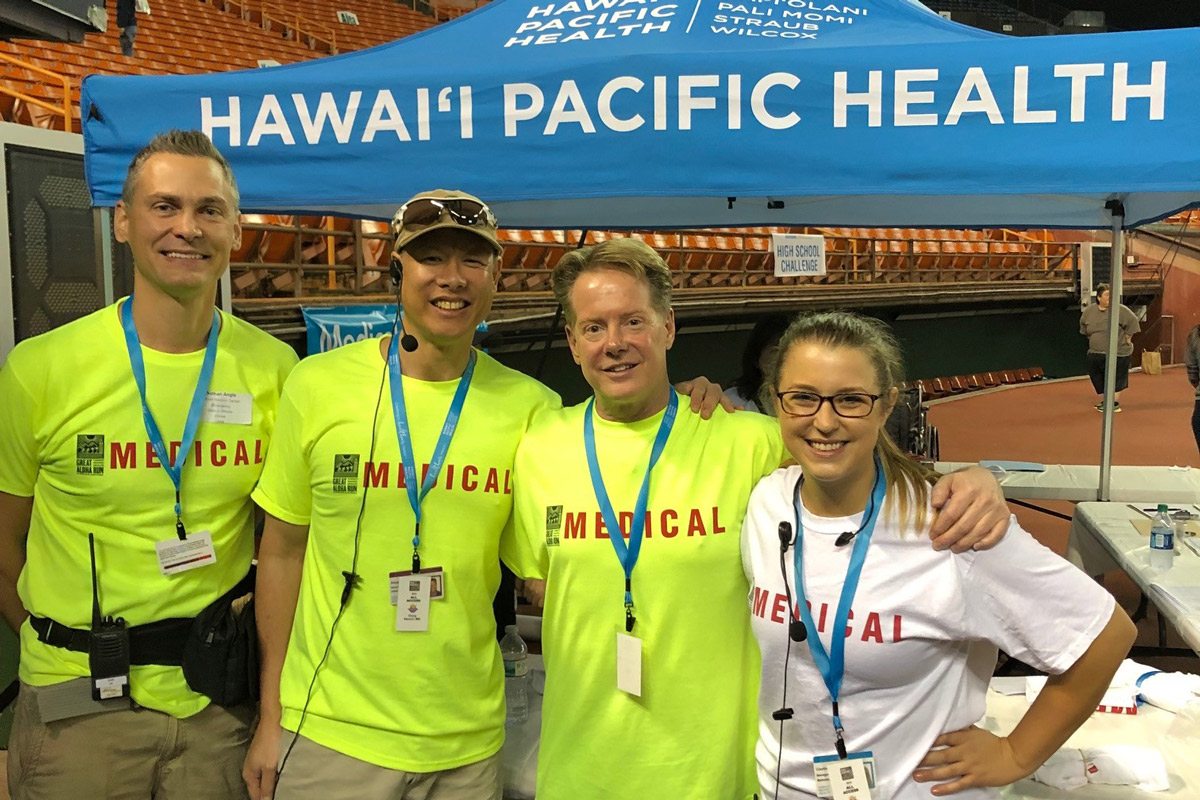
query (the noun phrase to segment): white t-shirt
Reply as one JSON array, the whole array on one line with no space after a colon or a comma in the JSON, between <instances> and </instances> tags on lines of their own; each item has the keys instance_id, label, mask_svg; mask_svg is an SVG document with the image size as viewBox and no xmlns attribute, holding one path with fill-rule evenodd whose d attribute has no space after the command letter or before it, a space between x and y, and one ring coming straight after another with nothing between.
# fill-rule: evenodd
<instances>
[{"instance_id":1,"label":"white t-shirt","mask_svg":"<svg viewBox=\"0 0 1200 800\"><path fill-rule=\"evenodd\" d=\"M845 669L839 708L849 752L873 751L878 775L873 800L929 800L931 784L918 784L910 777L938 735L977 723L985 713L985 695L999 649L1052 675L1066 671L1085 651L1108 623L1115 605L1111 595L1082 572L1037 542L1012 519L1006 537L992 550L959 554L932 550L926 531L899 531L887 503L871 540L846 630ZM793 521L792 492L801 470L793 465L763 478L753 492L742 530L742 555L749 583L752 628L762 653L762 680L759 698L758 774L765 798L775 798L775 778L780 750L780 723L770 716L782 703L788 612L780 566L779 522ZM806 643L792 643L787 672L786 705L796 712L784 723L779 798L806 800L816 797L812 757L835 753L830 697ZM833 545L837 534L858 529L863 515L834 519L811 516L806 510L802 520L806 595L823 645L830 651L831 628L853 547ZM998 797L993 789L970 789L955 795L963 800ZM795 602L794 557L789 549L784 564Z\"/></svg>"}]
</instances>

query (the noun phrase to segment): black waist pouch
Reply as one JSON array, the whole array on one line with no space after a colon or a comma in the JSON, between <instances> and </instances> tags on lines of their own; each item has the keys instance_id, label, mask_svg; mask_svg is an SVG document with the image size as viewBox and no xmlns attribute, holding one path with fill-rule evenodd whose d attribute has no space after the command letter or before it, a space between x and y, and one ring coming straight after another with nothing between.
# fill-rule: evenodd
<instances>
[{"instance_id":1,"label":"black waist pouch","mask_svg":"<svg viewBox=\"0 0 1200 800\"><path fill-rule=\"evenodd\" d=\"M252 567L247 576L230 591L204 609L195 617L183 651L182 670L187 683L192 690L205 695L219 706L228 707L259 700L259 661L253 592L255 572Z\"/></svg>"}]
</instances>

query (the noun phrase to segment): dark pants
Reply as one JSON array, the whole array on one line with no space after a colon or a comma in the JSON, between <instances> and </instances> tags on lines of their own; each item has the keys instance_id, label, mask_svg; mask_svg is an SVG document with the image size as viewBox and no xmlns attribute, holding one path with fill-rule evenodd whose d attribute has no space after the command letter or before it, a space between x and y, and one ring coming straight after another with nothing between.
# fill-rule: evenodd
<instances>
[{"instance_id":1,"label":"dark pants","mask_svg":"<svg viewBox=\"0 0 1200 800\"><path fill-rule=\"evenodd\" d=\"M1197 444L1198 449L1200 449L1200 397L1195 402L1192 418L1191 418L1193 434Z\"/></svg>"},{"instance_id":2,"label":"dark pants","mask_svg":"<svg viewBox=\"0 0 1200 800\"><path fill-rule=\"evenodd\" d=\"M133 43L137 33L137 24L122 28L119 38L119 41L124 55L131 57L134 53Z\"/></svg>"},{"instance_id":3,"label":"dark pants","mask_svg":"<svg viewBox=\"0 0 1200 800\"><path fill-rule=\"evenodd\" d=\"M1105 368L1107 356L1102 353L1087 352L1087 359L1088 373L1097 395L1104 395ZM1128 375L1132 356L1118 356L1116 360L1116 379L1115 392L1120 392L1128 387Z\"/></svg>"}]
</instances>

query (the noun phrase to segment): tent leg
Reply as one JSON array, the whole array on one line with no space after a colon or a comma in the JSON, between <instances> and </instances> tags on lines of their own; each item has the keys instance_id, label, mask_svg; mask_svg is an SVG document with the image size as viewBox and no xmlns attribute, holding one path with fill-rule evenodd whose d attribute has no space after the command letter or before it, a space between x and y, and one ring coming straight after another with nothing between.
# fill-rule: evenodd
<instances>
[{"instance_id":1,"label":"tent leg","mask_svg":"<svg viewBox=\"0 0 1200 800\"><path fill-rule=\"evenodd\" d=\"M1122 201L1110 200L1105 204L1112 216L1112 266L1107 353L1106 358L1098 500L1107 502L1110 497L1114 401L1116 377L1116 366L1123 279L1124 257L1123 229L1125 218L1125 211Z\"/></svg>"}]
</instances>

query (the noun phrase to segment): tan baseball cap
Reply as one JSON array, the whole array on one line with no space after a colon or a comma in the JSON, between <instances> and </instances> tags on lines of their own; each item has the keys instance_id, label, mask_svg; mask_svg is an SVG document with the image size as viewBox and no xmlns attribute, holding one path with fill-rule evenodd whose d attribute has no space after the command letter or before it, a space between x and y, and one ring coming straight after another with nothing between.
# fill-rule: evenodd
<instances>
[{"instance_id":1,"label":"tan baseball cap","mask_svg":"<svg viewBox=\"0 0 1200 800\"><path fill-rule=\"evenodd\" d=\"M394 250L399 252L416 239L432 231L448 228L455 228L472 233L487 241L499 257L503 250L497 236L497 221L490 209L479 198L462 191L438 189L416 195L404 204L396 213L392 220L391 229L394 239Z\"/></svg>"}]
</instances>

